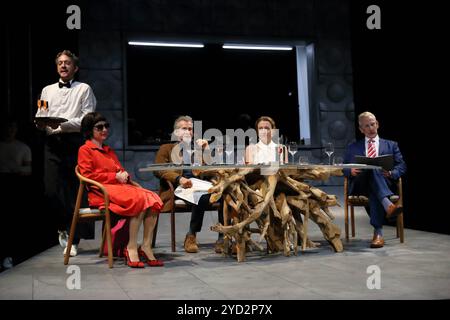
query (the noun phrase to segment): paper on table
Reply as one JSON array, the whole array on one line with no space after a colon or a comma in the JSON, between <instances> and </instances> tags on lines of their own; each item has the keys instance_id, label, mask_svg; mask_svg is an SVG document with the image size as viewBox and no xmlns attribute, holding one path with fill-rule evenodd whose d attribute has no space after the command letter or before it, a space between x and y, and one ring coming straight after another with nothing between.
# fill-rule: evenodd
<instances>
[{"instance_id":1,"label":"paper on table","mask_svg":"<svg viewBox=\"0 0 450 320\"><path fill-rule=\"evenodd\" d=\"M192 182L192 188L183 188L180 186L177 187L174 192L177 197L184 200L194 204L198 204L199 200L202 195L207 194L209 189L212 187L212 183L208 181L202 180L195 178L189 178Z\"/></svg>"}]
</instances>

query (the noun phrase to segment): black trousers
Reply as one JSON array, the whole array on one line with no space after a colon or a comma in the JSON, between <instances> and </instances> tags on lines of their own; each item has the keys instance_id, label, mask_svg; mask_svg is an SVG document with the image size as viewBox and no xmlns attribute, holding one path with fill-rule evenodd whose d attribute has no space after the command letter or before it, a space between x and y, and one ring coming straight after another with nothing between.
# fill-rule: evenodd
<instances>
[{"instance_id":1,"label":"black trousers","mask_svg":"<svg viewBox=\"0 0 450 320\"><path fill-rule=\"evenodd\" d=\"M71 223L77 195L79 183L74 171L77 164L78 150L83 143L83 139L80 133L63 133L48 136L46 137L44 157L44 180L45 194L48 208L54 218L57 222L58 229L69 231ZM93 238L93 225L89 227L86 225L81 224L75 235L74 244L79 244L80 231L88 234L84 238ZM87 196L83 199L82 207L87 206ZM85 229L92 229L88 231Z\"/></svg>"},{"instance_id":2,"label":"black trousers","mask_svg":"<svg viewBox=\"0 0 450 320\"><path fill-rule=\"evenodd\" d=\"M201 196L197 205L192 205L192 211L190 223L190 228L189 232L192 234L201 231L205 210L212 210L212 207L209 201L212 194L206 194ZM224 224L223 213L223 202L224 201L220 200L220 207L218 211L218 218L219 222L223 225ZM223 236L220 232L219 234L219 238Z\"/></svg>"}]
</instances>

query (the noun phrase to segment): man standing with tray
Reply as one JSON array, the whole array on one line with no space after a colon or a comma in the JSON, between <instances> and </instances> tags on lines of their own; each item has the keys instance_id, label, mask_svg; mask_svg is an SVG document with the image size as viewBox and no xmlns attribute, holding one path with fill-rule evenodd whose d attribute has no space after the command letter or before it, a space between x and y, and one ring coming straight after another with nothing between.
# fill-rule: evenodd
<instances>
[{"instance_id":1,"label":"man standing with tray","mask_svg":"<svg viewBox=\"0 0 450 320\"><path fill-rule=\"evenodd\" d=\"M60 245L65 248L66 246L75 203L78 185L78 181L74 173L74 169L77 163L77 155L79 147L83 144L83 139L80 133L80 126L82 118L88 113L94 111L96 106L96 99L90 85L73 80L75 75L79 69L77 56L67 49L57 54L55 62L60 78L58 82L47 86L43 89L38 104L38 110L36 114L35 122L38 129L45 130L46 134L44 157L44 177L45 193L52 216L57 219ZM77 253L77 246L80 238L76 234L70 255L74 257Z\"/></svg>"}]
</instances>

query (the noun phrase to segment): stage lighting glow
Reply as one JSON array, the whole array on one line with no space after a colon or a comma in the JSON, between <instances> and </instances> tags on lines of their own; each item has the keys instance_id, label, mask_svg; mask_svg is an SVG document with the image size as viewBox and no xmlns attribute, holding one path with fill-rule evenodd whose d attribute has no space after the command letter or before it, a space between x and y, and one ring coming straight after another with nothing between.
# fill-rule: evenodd
<instances>
[{"instance_id":1,"label":"stage lighting glow","mask_svg":"<svg viewBox=\"0 0 450 320\"><path fill-rule=\"evenodd\" d=\"M133 41L129 41L128 43L129 45L144 46L151 46L170 47L179 47L198 48L203 48L205 44L199 43L181 43L161 42L153 42Z\"/></svg>"}]
</instances>

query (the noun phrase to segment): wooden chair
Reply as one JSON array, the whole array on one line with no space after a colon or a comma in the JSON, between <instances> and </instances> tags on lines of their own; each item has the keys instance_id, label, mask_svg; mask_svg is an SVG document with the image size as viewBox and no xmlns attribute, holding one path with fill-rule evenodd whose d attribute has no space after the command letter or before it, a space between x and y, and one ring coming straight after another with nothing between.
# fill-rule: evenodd
<instances>
[{"instance_id":1,"label":"wooden chair","mask_svg":"<svg viewBox=\"0 0 450 320\"><path fill-rule=\"evenodd\" d=\"M345 229L345 234L346 240L349 240L349 223L348 210L350 206L350 213L351 225L352 237L355 237L355 226L354 211L354 207L361 206L367 206L369 203L368 198L361 196L349 196L348 193L349 182L347 177L344 178L344 197L345 205L344 209ZM396 237L399 238L401 243L404 243L404 234L403 211L396 218ZM390 199L393 202L403 206L403 197L402 180L400 177L397 184L398 195L391 196Z\"/></svg>"},{"instance_id":2,"label":"wooden chair","mask_svg":"<svg viewBox=\"0 0 450 320\"><path fill-rule=\"evenodd\" d=\"M108 250L108 264L111 269L113 266L113 254L111 236L111 221L109 207L109 196L104 186L96 181L84 177L80 174L78 166L76 166L75 173L80 181L75 208L74 211L67 247L66 253L64 257L64 265L68 264L70 257L70 251L72 246L73 240L78 222L85 220L103 220L104 222L103 233L99 256L102 257L105 238L106 238ZM98 187L104 198L105 205L105 209L103 210L88 208L80 208L83 194L87 186L90 185Z\"/></svg>"},{"instance_id":3,"label":"wooden chair","mask_svg":"<svg viewBox=\"0 0 450 320\"><path fill-rule=\"evenodd\" d=\"M165 212L161 212L161 214L166 213L170 213L171 237L171 248L172 252L176 252L176 247L175 224L175 213L188 212L190 213L192 209L192 205L180 199L177 199L174 192L175 188L171 182L167 180L164 180L167 184L170 190L170 197L168 201L171 203L172 210ZM153 246L155 245L156 237L158 228L159 216L158 214L158 220L157 220L153 236ZM211 207L215 210L219 210L219 203L214 203ZM161 194L162 188L159 192L160 196Z\"/></svg>"}]
</instances>

